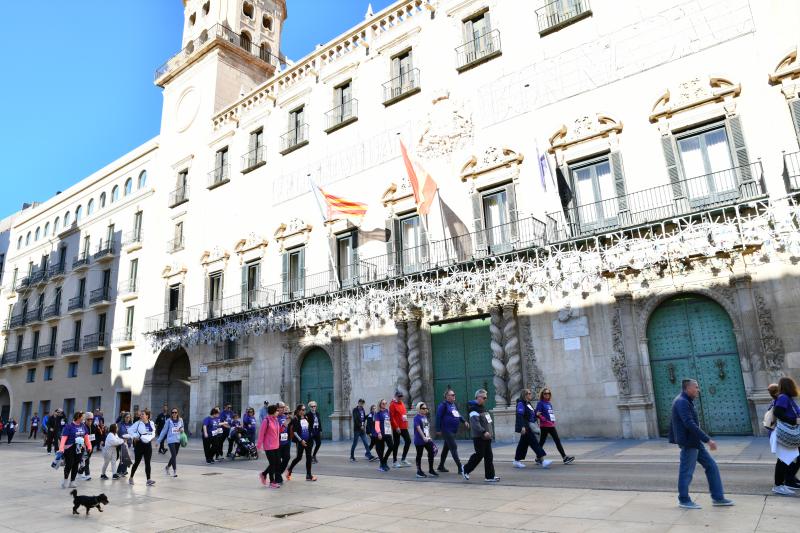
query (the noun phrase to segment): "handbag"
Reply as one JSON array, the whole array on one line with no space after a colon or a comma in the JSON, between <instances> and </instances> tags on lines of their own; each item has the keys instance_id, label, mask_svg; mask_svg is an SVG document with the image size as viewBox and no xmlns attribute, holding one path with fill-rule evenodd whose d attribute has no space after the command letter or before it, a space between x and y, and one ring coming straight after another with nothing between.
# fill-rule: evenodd
<instances>
[{"instance_id":1,"label":"handbag","mask_svg":"<svg viewBox=\"0 0 800 533\"><path fill-rule=\"evenodd\" d=\"M777 421L772 408L771 408L766 411L762 423L765 428L771 430L775 429L776 424L776 420Z\"/></svg>"},{"instance_id":2,"label":"handbag","mask_svg":"<svg viewBox=\"0 0 800 533\"><path fill-rule=\"evenodd\" d=\"M188 438L185 432L180 433L180 445L183 449L184 448L188 445Z\"/></svg>"},{"instance_id":3,"label":"handbag","mask_svg":"<svg viewBox=\"0 0 800 533\"><path fill-rule=\"evenodd\" d=\"M796 448L800 447L800 425L794 425L788 424L778 419L776 426L776 437L778 441L782 446L790 448Z\"/></svg>"}]
</instances>

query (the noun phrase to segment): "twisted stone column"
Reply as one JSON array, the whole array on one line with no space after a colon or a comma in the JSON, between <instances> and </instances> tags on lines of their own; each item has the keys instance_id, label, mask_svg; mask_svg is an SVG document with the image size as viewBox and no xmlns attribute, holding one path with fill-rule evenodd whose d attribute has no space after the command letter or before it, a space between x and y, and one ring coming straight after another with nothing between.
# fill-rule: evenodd
<instances>
[{"instance_id":1,"label":"twisted stone column","mask_svg":"<svg viewBox=\"0 0 800 533\"><path fill-rule=\"evenodd\" d=\"M492 366L494 375L493 380L495 391L495 404L498 406L504 406L508 405L508 397L507 376L505 360L505 354L503 346L503 333L501 328L502 320L501 308L490 308L490 329L491 339L490 346L492 353Z\"/></svg>"},{"instance_id":2,"label":"twisted stone column","mask_svg":"<svg viewBox=\"0 0 800 533\"><path fill-rule=\"evenodd\" d=\"M407 338L408 350L408 381L410 384L409 394L405 395L410 401L413 407L417 402L422 401L422 390L423 386L422 377L421 352L420 343L420 327L419 320L415 319L408 322L408 334Z\"/></svg>"},{"instance_id":3,"label":"twisted stone column","mask_svg":"<svg viewBox=\"0 0 800 533\"><path fill-rule=\"evenodd\" d=\"M408 397L409 381L408 372L409 368L407 336L407 327L408 323L404 321L396 321L397 335L396 340L397 362L397 381L396 388L404 393L404 397Z\"/></svg>"},{"instance_id":4,"label":"twisted stone column","mask_svg":"<svg viewBox=\"0 0 800 533\"><path fill-rule=\"evenodd\" d=\"M523 387L522 368L519 337L517 328L515 306L511 305L507 305L503 307L502 313L504 322L503 329L503 335L504 349L506 360L506 369L508 380L508 398L510 402L519 397L519 395Z\"/></svg>"}]
</instances>

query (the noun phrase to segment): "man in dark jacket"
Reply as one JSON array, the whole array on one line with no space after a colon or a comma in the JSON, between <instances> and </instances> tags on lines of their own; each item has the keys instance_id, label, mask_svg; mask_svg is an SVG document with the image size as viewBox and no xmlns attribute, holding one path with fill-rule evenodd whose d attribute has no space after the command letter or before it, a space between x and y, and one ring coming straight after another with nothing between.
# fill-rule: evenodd
<instances>
[{"instance_id":1,"label":"man in dark jacket","mask_svg":"<svg viewBox=\"0 0 800 533\"><path fill-rule=\"evenodd\" d=\"M710 450L717 450L717 444L699 427L699 420L693 401L698 397L700 392L698 382L693 379L683 379L682 384L682 392L673 401L669 434L669 442L678 445L681 449L678 485L679 495L679 507L687 509L698 509L702 507L691 500L689 494L689 488L697 462L702 465L705 471L714 506L732 506L734 502L725 498L722 482L717 464L705 448L704 443L708 443Z\"/></svg>"},{"instance_id":2,"label":"man in dark jacket","mask_svg":"<svg viewBox=\"0 0 800 533\"><path fill-rule=\"evenodd\" d=\"M61 409L57 409L54 414L55 415L49 417L48 420L46 430L47 432L46 443L48 455L52 449L54 447L58 449L63 423L65 419Z\"/></svg>"},{"instance_id":3,"label":"man in dark jacket","mask_svg":"<svg viewBox=\"0 0 800 533\"><path fill-rule=\"evenodd\" d=\"M484 404L488 396L487 390L479 389L475 395L475 400L468 403L470 432L473 440L475 452L471 456L467 464L463 466L462 475L465 480L469 480L469 473L473 471L482 460L484 461L485 481L492 483L497 482L501 479L496 476L493 463L492 440L492 420L490 414L484 409Z\"/></svg>"},{"instance_id":4,"label":"man in dark jacket","mask_svg":"<svg viewBox=\"0 0 800 533\"><path fill-rule=\"evenodd\" d=\"M353 439L351 447L350 460L352 462L356 462L354 455L355 450L359 437L365 448L365 456L369 461L373 461L377 459L377 457L373 456L370 451L365 432L366 413L364 407L365 403L365 399L359 399L356 407L354 407L352 412L353 428Z\"/></svg>"},{"instance_id":5,"label":"man in dark jacket","mask_svg":"<svg viewBox=\"0 0 800 533\"><path fill-rule=\"evenodd\" d=\"M156 435L160 435L161 432L166 423L166 421L169 416L169 408L167 404L162 405L162 412L157 416L155 421L156 427ZM159 446L158 453L163 454L167 452L165 445L166 439L162 439Z\"/></svg>"}]
</instances>

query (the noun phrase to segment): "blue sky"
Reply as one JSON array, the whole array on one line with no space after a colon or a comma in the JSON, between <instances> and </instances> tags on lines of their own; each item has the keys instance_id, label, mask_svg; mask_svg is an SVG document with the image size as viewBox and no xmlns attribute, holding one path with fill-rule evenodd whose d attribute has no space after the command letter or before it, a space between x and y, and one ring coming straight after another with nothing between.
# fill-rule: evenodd
<instances>
[{"instance_id":1,"label":"blue sky","mask_svg":"<svg viewBox=\"0 0 800 533\"><path fill-rule=\"evenodd\" d=\"M183 13L182 0L43 0L36 2L14 0L3 4L4 19L8 21L27 21L31 23L5 24L0 36L0 70L3 74L0 90L3 123L0 144L0 219L18 210L24 202L44 201L159 133L162 100L160 90L152 84L154 70L180 48ZM282 34L282 50L290 59L298 59L363 19L369 2L360 0L287 0L289 16ZM375 12L393 3L389 0L372 1Z\"/></svg>"}]
</instances>

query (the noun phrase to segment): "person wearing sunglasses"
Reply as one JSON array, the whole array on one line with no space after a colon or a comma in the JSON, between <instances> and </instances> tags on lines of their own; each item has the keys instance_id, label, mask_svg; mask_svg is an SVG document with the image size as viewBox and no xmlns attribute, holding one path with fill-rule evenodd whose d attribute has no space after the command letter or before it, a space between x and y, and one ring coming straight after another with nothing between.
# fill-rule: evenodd
<instances>
[{"instance_id":1,"label":"person wearing sunglasses","mask_svg":"<svg viewBox=\"0 0 800 533\"><path fill-rule=\"evenodd\" d=\"M551 465L552 461L545 459L546 454L539 444L539 435L541 431L538 424L534 406L532 404L533 394L530 389L524 389L521 394L516 404L515 431L521 435L516 450L513 465L516 468L525 468L526 466L523 462L526 456L529 447L533 450L536 455L535 463L543 468L547 468Z\"/></svg>"},{"instance_id":2,"label":"person wearing sunglasses","mask_svg":"<svg viewBox=\"0 0 800 533\"><path fill-rule=\"evenodd\" d=\"M548 435L552 437L561 456L564 464L571 464L576 459L571 456L567 456L562 445L556 429L556 421L553 408L551 401L552 396L550 388L545 388L541 391L536 408L536 414L539 422L541 433L539 440L539 446L543 447Z\"/></svg>"},{"instance_id":3,"label":"person wearing sunglasses","mask_svg":"<svg viewBox=\"0 0 800 533\"><path fill-rule=\"evenodd\" d=\"M475 394L475 400L468 402L470 429L475 451L472 455L462 471L463 478L468 481L469 475L478 465L482 460L484 463L485 477L484 481L488 483L497 483L500 479L495 473L493 462L492 439L492 419L484 405L488 397L486 389L479 389Z\"/></svg>"},{"instance_id":4,"label":"person wearing sunglasses","mask_svg":"<svg viewBox=\"0 0 800 533\"><path fill-rule=\"evenodd\" d=\"M312 475L312 452L311 445L313 445L310 425L306 415L306 410L305 405L299 404L296 408L290 426L290 433L293 439L296 443L296 456L289 466L287 473L286 479L291 480L293 470L305 453L306 459L306 481L317 481L316 477Z\"/></svg>"},{"instance_id":5,"label":"person wearing sunglasses","mask_svg":"<svg viewBox=\"0 0 800 533\"><path fill-rule=\"evenodd\" d=\"M179 412L177 408L172 408L170 415L166 420L157 440L160 446L166 441L167 447L170 454L170 458L165 468L165 475L173 477L177 477L177 455L180 448L181 434L184 433L184 422L179 416Z\"/></svg>"},{"instance_id":6,"label":"person wearing sunglasses","mask_svg":"<svg viewBox=\"0 0 800 533\"><path fill-rule=\"evenodd\" d=\"M414 434L414 442L416 450L416 461L417 471L416 475L419 479L428 477L422 470L421 465L423 450L427 450L428 457L429 475L434 477L438 477L438 473L434 470L434 459L435 453L434 448L434 444L430 436L429 410L425 402L419 402L416 407L418 413L414 418L413 422Z\"/></svg>"}]
</instances>

